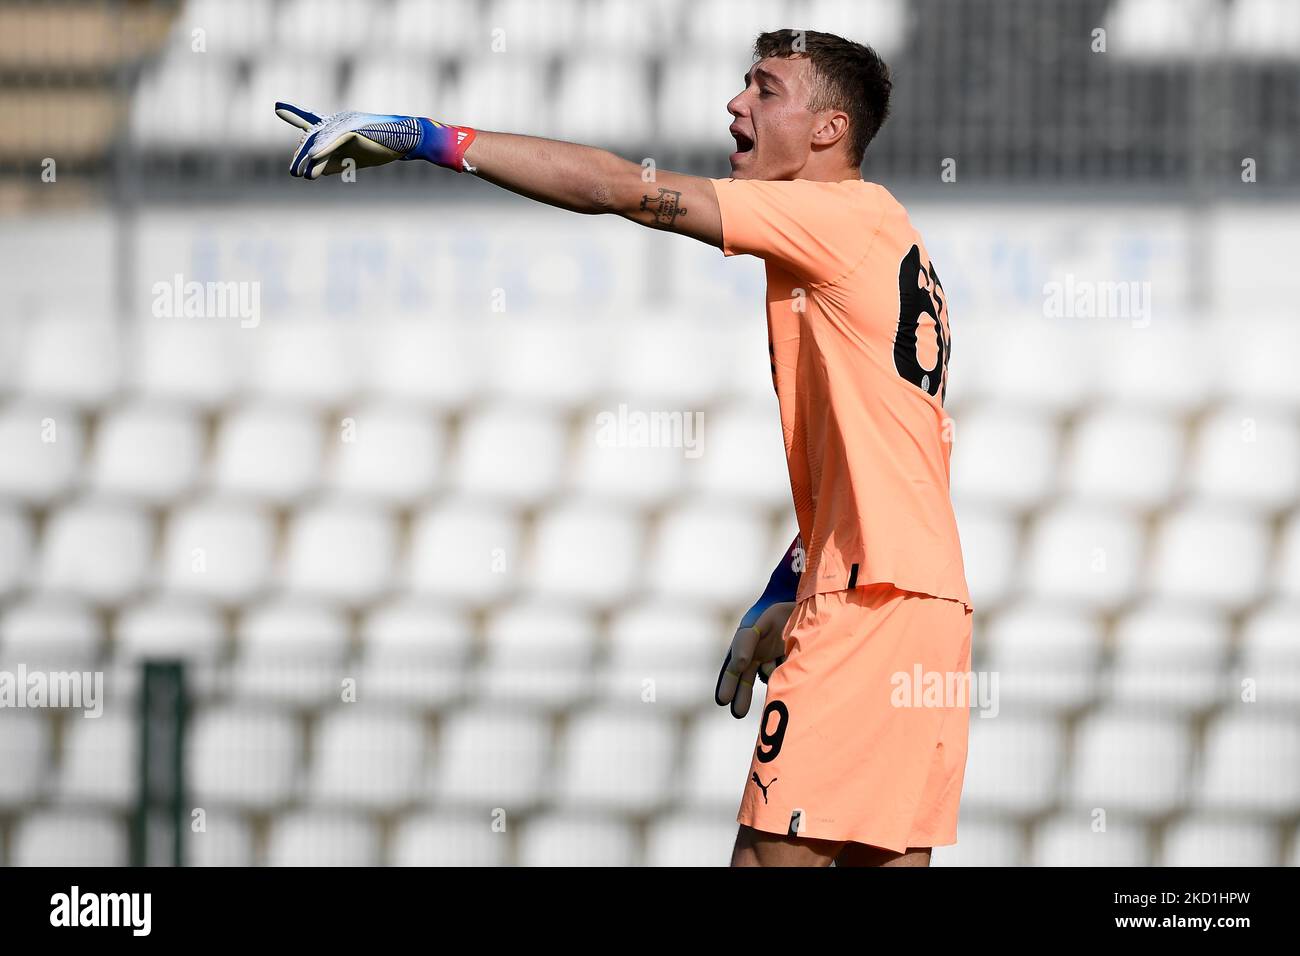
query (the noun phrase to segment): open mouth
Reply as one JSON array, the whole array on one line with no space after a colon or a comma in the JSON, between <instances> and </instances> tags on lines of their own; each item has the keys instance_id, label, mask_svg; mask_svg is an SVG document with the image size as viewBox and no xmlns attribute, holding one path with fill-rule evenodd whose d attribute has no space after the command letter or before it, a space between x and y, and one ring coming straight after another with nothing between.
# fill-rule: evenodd
<instances>
[{"instance_id":1,"label":"open mouth","mask_svg":"<svg viewBox=\"0 0 1300 956\"><path fill-rule=\"evenodd\" d=\"M748 153L753 149L754 141L752 137L734 128L730 130L737 147L736 153L741 154Z\"/></svg>"}]
</instances>

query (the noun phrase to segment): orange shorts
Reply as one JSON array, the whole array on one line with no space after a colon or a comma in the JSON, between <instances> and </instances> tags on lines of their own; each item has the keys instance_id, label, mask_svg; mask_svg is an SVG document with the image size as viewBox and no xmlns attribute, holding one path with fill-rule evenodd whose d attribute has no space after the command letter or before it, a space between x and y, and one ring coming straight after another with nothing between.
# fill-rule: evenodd
<instances>
[{"instance_id":1,"label":"orange shorts","mask_svg":"<svg viewBox=\"0 0 1300 956\"><path fill-rule=\"evenodd\" d=\"M736 821L761 831L867 844L902 853L906 848L955 844L968 741L972 615L964 604L879 584L813 595L796 605L784 632L786 658L770 679L755 752Z\"/></svg>"}]
</instances>

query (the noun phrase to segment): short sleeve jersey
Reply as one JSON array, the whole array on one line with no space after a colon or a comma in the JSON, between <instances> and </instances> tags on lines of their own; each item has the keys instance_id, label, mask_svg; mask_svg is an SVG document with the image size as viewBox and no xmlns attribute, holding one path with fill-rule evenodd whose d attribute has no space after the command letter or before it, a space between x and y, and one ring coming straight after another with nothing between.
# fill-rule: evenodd
<instances>
[{"instance_id":1,"label":"short sleeve jersey","mask_svg":"<svg viewBox=\"0 0 1300 956\"><path fill-rule=\"evenodd\" d=\"M836 182L715 179L726 255L751 254L766 261L769 347L797 522L807 557L796 598L878 582L971 605L949 487L952 426L943 408L951 344L946 296L921 238L898 201L880 185L856 179Z\"/></svg>"}]
</instances>

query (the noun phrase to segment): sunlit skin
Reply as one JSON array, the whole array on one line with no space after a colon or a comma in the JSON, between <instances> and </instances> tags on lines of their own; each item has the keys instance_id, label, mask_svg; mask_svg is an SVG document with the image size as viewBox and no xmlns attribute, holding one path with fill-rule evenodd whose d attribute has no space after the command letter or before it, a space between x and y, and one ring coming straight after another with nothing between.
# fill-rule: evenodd
<instances>
[{"instance_id":1,"label":"sunlit skin","mask_svg":"<svg viewBox=\"0 0 1300 956\"><path fill-rule=\"evenodd\" d=\"M737 142L737 151L730 156L733 179L786 180L800 179L831 182L861 178L860 172L849 156L848 113L830 108L814 112L808 109L813 74L811 61L806 58L767 58L757 61L745 76L745 88L726 105L734 120L729 130Z\"/></svg>"}]
</instances>

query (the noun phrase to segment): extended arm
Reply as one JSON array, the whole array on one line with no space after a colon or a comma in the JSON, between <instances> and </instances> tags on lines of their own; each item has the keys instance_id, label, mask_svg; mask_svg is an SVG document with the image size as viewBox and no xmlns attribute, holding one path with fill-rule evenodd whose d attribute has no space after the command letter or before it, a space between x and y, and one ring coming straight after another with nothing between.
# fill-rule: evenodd
<instances>
[{"instance_id":1,"label":"extended arm","mask_svg":"<svg viewBox=\"0 0 1300 956\"><path fill-rule=\"evenodd\" d=\"M602 149L538 137L484 131L442 123L422 117L344 112L324 116L289 103L277 102L276 115L304 132L289 167L292 174L308 180L399 160L422 159L453 170L471 172L503 188L544 203L582 214L615 214L648 227L679 233L719 247L722 243L721 215L712 183L706 178L642 167Z\"/></svg>"},{"instance_id":2,"label":"extended arm","mask_svg":"<svg viewBox=\"0 0 1300 956\"><path fill-rule=\"evenodd\" d=\"M585 214L611 213L652 228L684 234L718 247L722 242L721 218L715 192L709 179L656 169L650 182L641 166L600 148L522 135L479 131L465 155L466 163L479 177L511 191L547 204Z\"/></svg>"}]
</instances>

